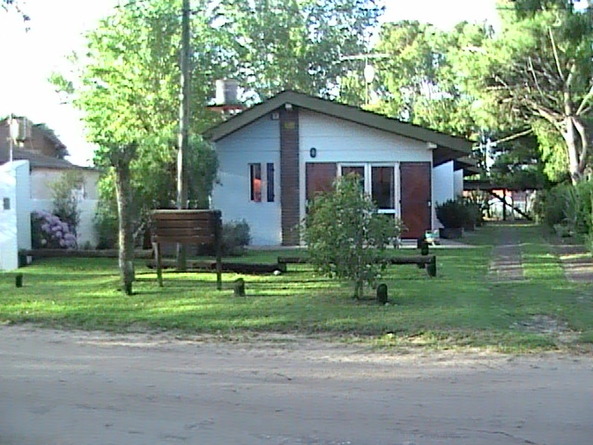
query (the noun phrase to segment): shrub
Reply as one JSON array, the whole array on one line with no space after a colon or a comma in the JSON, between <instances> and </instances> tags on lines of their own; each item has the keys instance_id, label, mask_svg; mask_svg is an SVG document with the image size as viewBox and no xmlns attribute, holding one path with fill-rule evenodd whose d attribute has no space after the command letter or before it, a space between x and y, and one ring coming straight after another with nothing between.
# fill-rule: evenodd
<instances>
[{"instance_id":1,"label":"shrub","mask_svg":"<svg viewBox=\"0 0 593 445\"><path fill-rule=\"evenodd\" d=\"M589 233L593 230L592 217L593 182L589 181L584 181L576 185L568 184L562 184L544 192L538 194L536 202L534 206L537 219L557 231L559 226L565 226L566 232L584 234Z\"/></svg>"},{"instance_id":2,"label":"shrub","mask_svg":"<svg viewBox=\"0 0 593 445\"><path fill-rule=\"evenodd\" d=\"M436 214L438 219L445 228L462 228L466 222L470 221L470 215L467 207L461 199L452 199L439 204L436 207Z\"/></svg>"},{"instance_id":3,"label":"shrub","mask_svg":"<svg viewBox=\"0 0 593 445\"><path fill-rule=\"evenodd\" d=\"M337 180L333 191L317 195L311 204L303 225L303 231L310 261L318 272L330 277L352 280L354 284L354 298L362 297L364 283L375 286L376 280L386 265L382 258L382 251L400 235L402 228L401 222L386 215L379 214L375 205L370 197L361 192L358 175L348 175Z\"/></svg>"},{"instance_id":4,"label":"shrub","mask_svg":"<svg viewBox=\"0 0 593 445\"><path fill-rule=\"evenodd\" d=\"M79 203L81 197L79 192L83 186L84 182L84 178L81 172L77 170L66 171L57 181L50 185L53 197L53 214L59 218L63 222L67 223L72 233L76 236L78 226L80 222L80 214Z\"/></svg>"},{"instance_id":5,"label":"shrub","mask_svg":"<svg viewBox=\"0 0 593 445\"><path fill-rule=\"evenodd\" d=\"M251 242L250 229L248 223L244 220L240 221L231 221L223 224L222 231L222 254L225 255L237 256L242 255L245 251L245 247Z\"/></svg>"},{"instance_id":6,"label":"shrub","mask_svg":"<svg viewBox=\"0 0 593 445\"><path fill-rule=\"evenodd\" d=\"M464 198L463 202L466 208L466 215L467 219L463 225L471 228L482 225L483 221L482 209L479 204L473 201Z\"/></svg>"},{"instance_id":7,"label":"shrub","mask_svg":"<svg viewBox=\"0 0 593 445\"><path fill-rule=\"evenodd\" d=\"M32 230L32 244L33 248L56 248L73 249L77 247L76 237L67 223L62 221L57 216L45 211L34 211L31 216Z\"/></svg>"},{"instance_id":8,"label":"shrub","mask_svg":"<svg viewBox=\"0 0 593 445\"><path fill-rule=\"evenodd\" d=\"M117 213L113 211L111 202L103 200L99 200L94 220L94 225L97 236L97 249L112 249L117 246L118 238L118 224Z\"/></svg>"}]
</instances>

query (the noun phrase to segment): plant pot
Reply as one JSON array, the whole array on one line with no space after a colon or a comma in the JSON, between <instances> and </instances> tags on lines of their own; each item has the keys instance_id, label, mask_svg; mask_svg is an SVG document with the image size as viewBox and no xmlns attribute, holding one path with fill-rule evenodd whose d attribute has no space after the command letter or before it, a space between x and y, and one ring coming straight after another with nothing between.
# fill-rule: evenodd
<instances>
[{"instance_id":1,"label":"plant pot","mask_svg":"<svg viewBox=\"0 0 593 445\"><path fill-rule=\"evenodd\" d=\"M463 233L463 229L461 227L459 228L443 228L439 229L440 235L441 238L448 239L457 239L461 238Z\"/></svg>"}]
</instances>

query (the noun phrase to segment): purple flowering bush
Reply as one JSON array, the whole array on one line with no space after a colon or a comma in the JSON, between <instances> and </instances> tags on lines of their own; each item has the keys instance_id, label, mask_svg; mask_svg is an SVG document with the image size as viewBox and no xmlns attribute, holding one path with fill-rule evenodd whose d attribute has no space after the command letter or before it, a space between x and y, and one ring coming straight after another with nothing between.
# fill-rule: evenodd
<instances>
[{"instance_id":1,"label":"purple flowering bush","mask_svg":"<svg viewBox=\"0 0 593 445\"><path fill-rule=\"evenodd\" d=\"M48 212L42 210L33 212L31 217L32 227L32 248L54 248L73 249L77 247L77 242L76 237L67 223L60 220L60 218Z\"/></svg>"}]
</instances>

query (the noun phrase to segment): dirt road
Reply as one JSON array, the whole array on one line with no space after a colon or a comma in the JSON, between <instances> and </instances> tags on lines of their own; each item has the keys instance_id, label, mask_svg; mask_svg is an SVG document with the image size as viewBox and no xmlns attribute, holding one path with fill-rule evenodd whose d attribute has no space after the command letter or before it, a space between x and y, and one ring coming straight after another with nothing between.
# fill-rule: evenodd
<instances>
[{"instance_id":1,"label":"dirt road","mask_svg":"<svg viewBox=\"0 0 593 445\"><path fill-rule=\"evenodd\" d=\"M293 337L269 337L250 342L183 341L167 336L134 335L120 336L99 333L71 332L0 326L0 445L214 444L353 444L377 445L388 444L536 444L587 445L593 443L593 357L555 355L520 357L486 354L422 353L379 353L366 348Z\"/></svg>"}]
</instances>

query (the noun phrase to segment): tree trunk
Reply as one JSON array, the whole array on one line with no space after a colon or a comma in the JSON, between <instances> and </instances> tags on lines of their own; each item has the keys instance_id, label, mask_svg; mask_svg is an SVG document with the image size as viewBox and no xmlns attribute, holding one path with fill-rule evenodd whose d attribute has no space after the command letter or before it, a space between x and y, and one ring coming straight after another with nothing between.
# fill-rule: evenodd
<instances>
[{"instance_id":1,"label":"tree trunk","mask_svg":"<svg viewBox=\"0 0 593 445\"><path fill-rule=\"evenodd\" d=\"M569 166L569 172L573 185L577 183L583 178L584 168L581 168L581 150L580 137L571 117L567 117L565 120L565 130L562 135L565 141L567 147Z\"/></svg>"},{"instance_id":2,"label":"tree trunk","mask_svg":"<svg viewBox=\"0 0 593 445\"><path fill-rule=\"evenodd\" d=\"M135 278L134 265L134 246L132 228L132 215L131 211L132 199L130 169L129 160L120 160L115 167L116 184L116 193L118 210L119 250L119 265L121 278L122 288L126 295L132 295L132 284Z\"/></svg>"},{"instance_id":3,"label":"tree trunk","mask_svg":"<svg viewBox=\"0 0 593 445\"><path fill-rule=\"evenodd\" d=\"M354 299L358 299L357 300L361 298L363 293L364 283L362 279L356 279L355 283L354 284Z\"/></svg>"}]
</instances>

